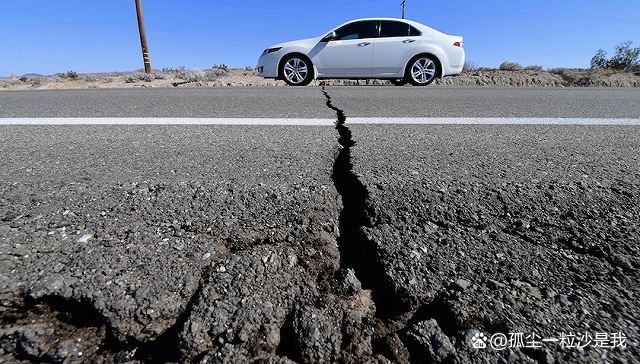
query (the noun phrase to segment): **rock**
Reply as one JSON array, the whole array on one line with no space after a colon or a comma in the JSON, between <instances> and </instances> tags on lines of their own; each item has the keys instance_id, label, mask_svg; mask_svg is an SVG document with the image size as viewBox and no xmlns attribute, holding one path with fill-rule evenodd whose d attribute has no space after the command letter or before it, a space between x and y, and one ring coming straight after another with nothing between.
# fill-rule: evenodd
<instances>
[{"instance_id":1,"label":"rock","mask_svg":"<svg viewBox=\"0 0 640 364\"><path fill-rule=\"evenodd\" d=\"M294 320L294 331L296 336L297 344L304 362L311 362L315 363L327 361L328 362L336 362L341 349L342 335L340 330L336 330L340 323L335 316L329 312L325 312L315 307L306 306L296 313Z\"/></svg>"},{"instance_id":2,"label":"rock","mask_svg":"<svg viewBox=\"0 0 640 364\"><path fill-rule=\"evenodd\" d=\"M65 218L64 218L60 220L56 226L56 228L60 228L67 227L72 225L71 221Z\"/></svg>"},{"instance_id":3,"label":"rock","mask_svg":"<svg viewBox=\"0 0 640 364\"><path fill-rule=\"evenodd\" d=\"M455 349L449 337L444 334L438 325L437 321L433 319L423 321L419 322L408 329L406 333L406 341L411 357L411 361L423 361L425 358L432 362L441 362L455 354Z\"/></svg>"},{"instance_id":4,"label":"rock","mask_svg":"<svg viewBox=\"0 0 640 364\"><path fill-rule=\"evenodd\" d=\"M530 227L530 223L527 221L526 220L518 219L515 223L515 227L517 231L525 231L529 229Z\"/></svg>"},{"instance_id":5,"label":"rock","mask_svg":"<svg viewBox=\"0 0 640 364\"><path fill-rule=\"evenodd\" d=\"M489 288L492 289L496 289L505 288L506 286L505 284L498 281L492 279L488 279L486 283Z\"/></svg>"},{"instance_id":6,"label":"rock","mask_svg":"<svg viewBox=\"0 0 640 364\"><path fill-rule=\"evenodd\" d=\"M92 234L86 234L77 240L77 243L85 243L89 241L93 236Z\"/></svg>"},{"instance_id":7,"label":"rock","mask_svg":"<svg viewBox=\"0 0 640 364\"><path fill-rule=\"evenodd\" d=\"M451 283L450 288L455 289L453 290L463 291L467 290L472 284L469 280L463 279L457 279L457 280Z\"/></svg>"},{"instance_id":8,"label":"rock","mask_svg":"<svg viewBox=\"0 0 640 364\"><path fill-rule=\"evenodd\" d=\"M357 278L353 269L349 268L350 269L342 269L337 271L335 275L338 283L337 293L348 296L352 296L362 289L361 282Z\"/></svg>"},{"instance_id":9,"label":"rock","mask_svg":"<svg viewBox=\"0 0 640 364\"><path fill-rule=\"evenodd\" d=\"M471 348L474 342L474 336L476 339L480 337L481 331L474 329L469 329L467 330L458 332L456 335L457 342L458 344L462 344L470 348Z\"/></svg>"}]
</instances>

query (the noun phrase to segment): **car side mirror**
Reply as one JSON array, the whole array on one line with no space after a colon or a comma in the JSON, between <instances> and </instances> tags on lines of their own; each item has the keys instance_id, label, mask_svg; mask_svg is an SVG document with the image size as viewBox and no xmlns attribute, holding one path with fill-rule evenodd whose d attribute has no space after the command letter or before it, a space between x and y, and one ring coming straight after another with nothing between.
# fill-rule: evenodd
<instances>
[{"instance_id":1,"label":"car side mirror","mask_svg":"<svg viewBox=\"0 0 640 364\"><path fill-rule=\"evenodd\" d=\"M323 38L322 37L321 42L328 42L336 39L337 35L335 31L333 31L327 35Z\"/></svg>"}]
</instances>

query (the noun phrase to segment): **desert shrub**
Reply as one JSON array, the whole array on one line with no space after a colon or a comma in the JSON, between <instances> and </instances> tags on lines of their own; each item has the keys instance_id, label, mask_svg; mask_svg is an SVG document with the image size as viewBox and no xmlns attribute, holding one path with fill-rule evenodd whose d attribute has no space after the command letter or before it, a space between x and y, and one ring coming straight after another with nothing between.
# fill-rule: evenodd
<instances>
[{"instance_id":1,"label":"desert shrub","mask_svg":"<svg viewBox=\"0 0 640 364\"><path fill-rule=\"evenodd\" d=\"M468 72L478 70L478 66L477 63L469 60L466 60L464 63L463 68L463 72Z\"/></svg>"},{"instance_id":2,"label":"desert shrub","mask_svg":"<svg viewBox=\"0 0 640 364\"><path fill-rule=\"evenodd\" d=\"M228 73L228 69L227 68L217 67L214 66L212 69L206 70L206 73L209 80L211 80L224 76Z\"/></svg>"},{"instance_id":3,"label":"desert shrub","mask_svg":"<svg viewBox=\"0 0 640 364\"><path fill-rule=\"evenodd\" d=\"M207 77L207 74L197 68L192 69L194 70L188 70L185 66L181 66L175 71L176 77L189 82L199 82L206 81Z\"/></svg>"},{"instance_id":4,"label":"desert shrub","mask_svg":"<svg viewBox=\"0 0 640 364\"><path fill-rule=\"evenodd\" d=\"M33 86L38 86L43 85L47 83L45 78L40 76L29 76L25 78L24 77L20 79L22 80L22 81L29 84Z\"/></svg>"},{"instance_id":5,"label":"desert shrub","mask_svg":"<svg viewBox=\"0 0 640 364\"><path fill-rule=\"evenodd\" d=\"M517 71L522 70L522 66L520 64L513 62L506 62L506 61L502 63L499 68L500 70L511 71Z\"/></svg>"},{"instance_id":6,"label":"desert shrub","mask_svg":"<svg viewBox=\"0 0 640 364\"><path fill-rule=\"evenodd\" d=\"M87 82L95 82L99 81L99 77L97 75L93 74L85 74L81 76L81 80L82 79Z\"/></svg>"},{"instance_id":7,"label":"desert shrub","mask_svg":"<svg viewBox=\"0 0 640 364\"><path fill-rule=\"evenodd\" d=\"M548 72L555 74L561 75L566 73L569 70L566 68L551 68L553 69L549 69Z\"/></svg>"},{"instance_id":8,"label":"desert shrub","mask_svg":"<svg viewBox=\"0 0 640 364\"><path fill-rule=\"evenodd\" d=\"M592 69L606 69L625 70L636 69L640 67L640 47L635 48L631 48L632 41L626 41L616 46L616 54L611 58L607 60L607 54L603 49L599 49L591 60L590 65Z\"/></svg>"},{"instance_id":9,"label":"desert shrub","mask_svg":"<svg viewBox=\"0 0 640 364\"><path fill-rule=\"evenodd\" d=\"M207 76L205 72L197 68L193 68L191 72L193 76L192 80L189 81L192 82L200 82L205 81L207 80Z\"/></svg>"},{"instance_id":10,"label":"desert shrub","mask_svg":"<svg viewBox=\"0 0 640 364\"><path fill-rule=\"evenodd\" d=\"M47 77L47 81L51 83L60 83L64 82L64 78L60 77L56 75L51 76Z\"/></svg>"},{"instance_id":11,"label":"desert shrub","mask_svg":"<svg viewBox=\"0 0 640 364\"><path fill-rule=\"evenodd\" d=\"M530 71L543 71L543 67L538 65L529 65L531 66L527 66L523 69Z\"/></svg>"},{"instance_id":12,"label":"desert shrub","mask_svg":"<svg viewBox=\"0 0 640 364\"><path fill-rule=\"evenodd\" d=\"M148 74L144 72L136 72L132 74L127 76L125 80L126 83L133 83L141 81L146 82L150 82L154 80L155 78L152 74Z\"/></svg>"},{"instance_id":13,"label":"desert shrub","mask_svg":"<svg viewBox=\"0 0 640 364\"><path fill-rule=\"evenodd\" d=\"M0 88L8 88L8 87L21 84L22 81L16 76L12 75L12 77L8 78L1 78L0 81Z\"/></svg>"},{"instance_id":14,"label":"desert shrub","mask_svg":"<svg viewBox=\"0 0 640 364\"><path fill-rule=\"evenodd\" d=\"M71 70L65 73L58 73L54 75L65 79L78 79L79 75L75 71Z\"/></svg>"},{"instance_id":15,"label":"desert shrub","mask_svg":"<svg viewBox=\"0 0 640 364\"><path fill-rule=\"evenodd\" d=\"M189 70L184 66L179 66L175 71L176 77L185 80L187 80L192 77L192 74L190 70Z\"/></svg>"}]
</instances>

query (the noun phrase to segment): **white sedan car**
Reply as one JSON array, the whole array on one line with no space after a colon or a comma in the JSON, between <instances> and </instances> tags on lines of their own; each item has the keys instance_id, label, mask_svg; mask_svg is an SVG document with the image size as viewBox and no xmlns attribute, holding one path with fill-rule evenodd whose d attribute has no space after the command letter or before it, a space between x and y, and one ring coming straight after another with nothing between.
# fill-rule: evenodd
<instances>
[{"instance_id":1,"label":"white sedan car","mask_svg":"<svg viewBox=\"0 0 640 364\"><path fill-rule=\"evenodd\" d=\"M371 18L350 21L319 37L277 44L265 50L259 58L257 69L258 75L267 78L283 79L288 85L303 86L308 84L314 79L340 78L357 79L375 78L392 80L396 84L428 85L437 77L461 74L465 58L462 37L444 34L423 24L403 19L383 18Z\"/></svg>"}]
</instances>

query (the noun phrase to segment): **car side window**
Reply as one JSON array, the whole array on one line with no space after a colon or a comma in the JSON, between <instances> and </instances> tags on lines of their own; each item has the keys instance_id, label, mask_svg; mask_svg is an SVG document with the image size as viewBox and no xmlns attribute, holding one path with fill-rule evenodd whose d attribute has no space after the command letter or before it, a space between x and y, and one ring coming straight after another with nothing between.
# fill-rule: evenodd
<instances>
[{"instance_id":1,"label":"car side window","mask_svg":"<svg viewBox=\"0 0 640 364\"><path fill-rule=\"evenodd\" d=\"M377 21L360 21L358 22L350 23L336 30L336 40L346 40L355 39L372 38L376 36L377 28L376 29Z\"/></svg>"},{"instance_id":2,"label":"car side window","mask_svg":"<svg viewBox=\"0 0 640 364\"><path fill-rule=\"evenodd\" d=\"M421 35L420 31L410 25L403 22L393 21L387 21L383 20L381 22L380 37L396 37L417 36Z\"/></svg>"}]
</instances>

